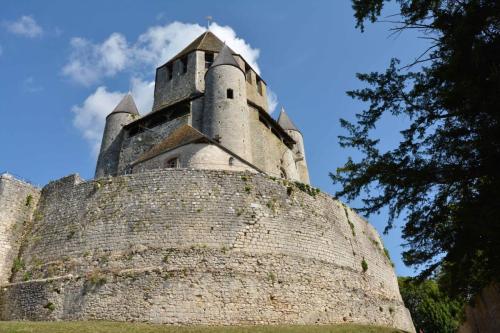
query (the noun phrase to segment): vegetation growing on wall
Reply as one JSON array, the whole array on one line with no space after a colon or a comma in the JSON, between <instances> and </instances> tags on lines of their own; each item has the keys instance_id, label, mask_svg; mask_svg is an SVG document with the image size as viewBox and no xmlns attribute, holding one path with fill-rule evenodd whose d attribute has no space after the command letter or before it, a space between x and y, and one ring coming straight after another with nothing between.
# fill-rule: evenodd
<instances>
[{"instance_id":1,"label":"vegetation growing on wall","mask_svg":"<svg viewBox=\"0 0 500 333\"><path fill-rule=\"evenodd\" d=\"M363 258L361 262L361 266L363 270L363 272L366 272L368 269L368 264L364 258Z\"/></svg>"}]
</instances>

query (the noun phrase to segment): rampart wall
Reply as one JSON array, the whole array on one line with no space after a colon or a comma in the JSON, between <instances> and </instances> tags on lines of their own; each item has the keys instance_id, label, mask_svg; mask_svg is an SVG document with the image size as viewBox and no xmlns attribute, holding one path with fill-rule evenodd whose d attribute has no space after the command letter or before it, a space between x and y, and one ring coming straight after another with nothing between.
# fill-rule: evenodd
<instances>
[{"instance_id":1,"label":"rampart wall","mask_svg":"<svg viewBox=\"0 0 500 333\"><path fill-rule=\"evenodd\" d=\"M34 210L38 202L40 190L31 184L19 180L8 174L2 174L0 177L0 285L7 283L11 275L12 269L16 269L22 267L22 262L16 261L19 251L23 234L28 227Z\"/></svg>"},{"instance_id":2,"label":"rampart wall","mask_svg":"<svg viewBox=\"0 0 500 333\"><path fill-rule=\"evenodd\" d=\"M394 271L374 228L337 200L310 188L261 175L239 172L178 169L167 169L84 182L77 176L70 176L48 184L43 190L30 233L25 238L21 258L26 265L12 276L13 281L0 288L0 318L7 320L93 320L120 320L178 324L252 324L335 323L350 322L386 325L414 332L409 314L401 300Z\"/></svg>"}]
</instances>

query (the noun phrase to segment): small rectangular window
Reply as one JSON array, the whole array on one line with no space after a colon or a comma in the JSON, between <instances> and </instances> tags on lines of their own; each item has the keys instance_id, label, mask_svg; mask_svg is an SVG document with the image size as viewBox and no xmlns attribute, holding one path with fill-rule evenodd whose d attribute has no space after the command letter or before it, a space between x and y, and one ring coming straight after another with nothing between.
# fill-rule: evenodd
<instances>
[{"instance_id":1,"label":"small rectangular window","mask_svg":"<svg viewBox=\"0 0 500 333\"><path fill-rule=\"evenodd\" d=\"M260 78L258 76L257 78L256 87L259 94L262 95L262 82Z\"/></svg>"},{"instance_id":2,"label":"small rectangular window","mask_svg":"<svg viewBox=\"0 0 500 333\"><path fill-rule=\"evenodd\" d=\"M227 89L227 97L228 99L232 99L234 98L233 94L233 90L231 89Z\"/></svg>"},{"instance_id":3,"label":"small rectangular window","mask_svg":"<svg viewBox=\"0 0 500 333\"><path fill-rule=\"evenodd\" d=\"M182 74L185 74L187 72L188 62L188 58L189 57L185 56L180 59L182 68L181 70Z\"/></svg>"},{"instance_id":4,"label":"small rectangular window","mask_svg":"<svg viewBox=\"0 0 500 333\"><path fill-rule=\"evenodd\" d=\"M205 52L205 69L211 68L210 67L214 61L214 53L209 52Z\"/></svg>"},{"instance_id":5,"label":"small rectangular window","mask_svg":"<svg viewBox=\"0 0 500 333\"><path fill-rule=\"evenodd\" d=\"M245 63L245 73L246 81L250 83L251 85L252 81L252 77L251 72L252 72L250 67L249 65Z\"/></svg>"},{"instance_id":6,"label":"small rectangular window","mask_svg":"<svg viewBox=\"0 0 500 333\"><path fill-rule=\"evenodd\" d=\"M172 79L173 75L173 67L172 63L170 63L166 65L167 71L167 80L170 81Z\"/></svg>"},{"instance_id":7,"label":"small rectangular window","mask_svg":"<svg viewBox=\"0 0 500 333\"><path fill-rule=\"evenodd\" d=\"M165 167L168 168L178 168L178 158L172 158L166 161L165 162Z\"/></svg>"}]
</instances>

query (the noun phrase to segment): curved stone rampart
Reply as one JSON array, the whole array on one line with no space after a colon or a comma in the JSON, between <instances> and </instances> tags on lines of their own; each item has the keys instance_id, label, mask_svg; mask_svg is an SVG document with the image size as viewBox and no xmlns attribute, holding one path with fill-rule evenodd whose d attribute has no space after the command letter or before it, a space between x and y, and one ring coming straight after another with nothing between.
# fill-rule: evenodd
<instances>
[{"instance_id":1,"label":"curved stone rampart","mask_svg":"<svg viewBox=\"0 0 500 333\"><path fill-rule=\"evenodd\" d=\"M240 172L173 169L155 171L85 182L74 175L49 184L43 190L30 235L26 236L22 258L25 267L13 276L13 283L3 286L1 293L1 311L3 319L70 320L84 319L123 320L181 324L230 324L327 323L350 322L385 325L413 331L411 319L401 299L393 269L374 228L337 200L304 186L287 183L261 175ZM362 266L363 260L367 266L366 272Z\"/></svg>"}]
</instances>

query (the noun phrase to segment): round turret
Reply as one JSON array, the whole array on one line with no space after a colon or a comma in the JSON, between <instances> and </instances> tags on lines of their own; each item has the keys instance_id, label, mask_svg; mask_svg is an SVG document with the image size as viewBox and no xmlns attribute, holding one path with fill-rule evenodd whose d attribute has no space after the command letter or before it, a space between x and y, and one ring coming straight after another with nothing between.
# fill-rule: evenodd
<instances>
[{"instance_id":1,"label":"round turret","mask_svg":"<svg viewBox=\"0 0 500 333\"><path fill-rule=\"evenodd\" d=\"M124 126L133 121L140 114L131 95L127 94L111 113L107 116L102 141L95 174L95 178L98 178L109 175L116 175L123 136L122 130Z\"/></svg>"},{"instance_id":2,"label":"round turret","mask_svg":"<svg viewBox=\"0 0 500 333\"><path fill-rule=\"evenodd\" d=\"M305 155L304 143L302 134L288 116L285 111L283 107L282 108L278 119L278 123L292 138L296 143L294 146L293 152L295 153L295 163L297 167L297 171L301 182L309 184L310 182L306 160Z\"/></svg>"},{"instance_id":3,"label":"round turret","mask_svg":"<svg viewBox=\"0 0 500 333\"><path fill-rule=\"evenodd\" d=\"M238 65L232 54L231 50L225 45L205 75L205 107L204 114L206 118L204 132L211 138L217 141L222 145L244 159L250 161L251 153L250 149L249 120L246 90L246 85L244 72Z\"/></svg>"}]
</instances>

